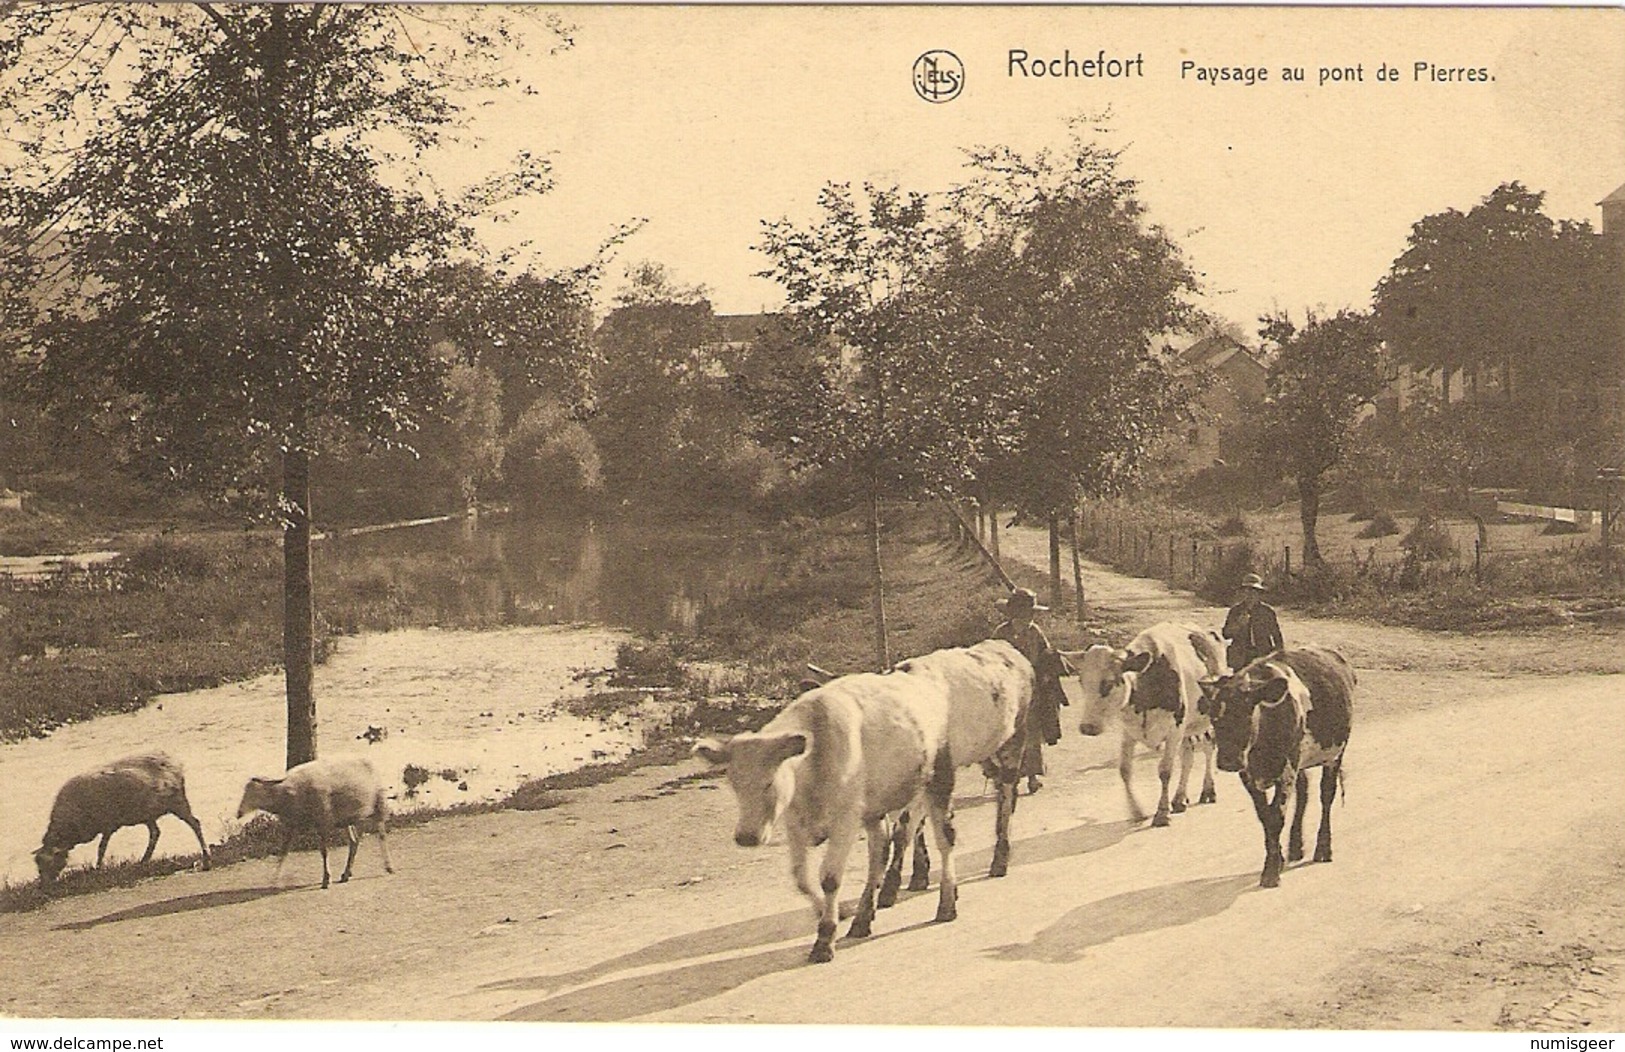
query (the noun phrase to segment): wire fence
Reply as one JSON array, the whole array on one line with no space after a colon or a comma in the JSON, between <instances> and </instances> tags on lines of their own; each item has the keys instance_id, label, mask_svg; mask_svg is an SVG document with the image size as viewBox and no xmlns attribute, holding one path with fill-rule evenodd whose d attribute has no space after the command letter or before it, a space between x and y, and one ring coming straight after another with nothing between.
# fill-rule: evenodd
<instances>
[{"instance_id":1,"label":"wire fence","mask_svg":"<svg viewBox=\"0 0 1625 1052\"><path fill-rule=\"evenodd\" d=\"M1577 536L1540 543L1493 543L1484 530L1467 523L1450 530L1441 524L1434 545L1373 544L1322 545L1316 579L1330 577L1347 582L1420 589L1443 582L1506 583L1514 576L1557 589L1603 587L1619 577L1617 552L1612 575L1608 574L1598 538ZM1290 589L1306 577L1302 545L1247 535L1216 536L1212 530L1160 526L1104 502L1086 502L1080 510L1081 547L1093 558L1130 574L1152 578L1220 600L1227 600L1246 573L1259 573L1273 589Z\"/></svg>"}]
</instances>

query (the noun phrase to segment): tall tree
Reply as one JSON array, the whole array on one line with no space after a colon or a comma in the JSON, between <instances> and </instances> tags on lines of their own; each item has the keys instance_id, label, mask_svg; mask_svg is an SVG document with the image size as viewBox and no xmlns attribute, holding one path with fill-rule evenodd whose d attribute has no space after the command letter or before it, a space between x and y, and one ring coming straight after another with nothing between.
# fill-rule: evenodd
<instances>
[{"instance_id":1,"label":"tall tree","mask_svg":"<svg viewBox=\"0 0 1625 1052\"><path fill-rule=\"evenodd\" d=\"M1379 331L1398 360L1443 374L1444 402L1450 403L1451 374L1462 370L1472 396L1477 396L1481 373L1492 369L1515 400L1554 390L1554 377L1603 375L1610 333L1617 337L1620 315L1611 306L1623 291L1616 261L1587 223L1555 222L1542 211L1545 194L1513 182L1502 184L1465 213L1455 209L1429 215L1414 224L1405 249L1376 287L1372 309ZM1616 374L1607 373L1604 382L1617 382Z\"/></svg>"},{"instance_id":2,"label":"tall tree","mask_svg":"<svg viewBox=\"0 0 1625 1052\"><path fill-rule=\"evenodd\" d=\"M695 403L710 379L702 351L719 341L720 327L704 289L677 286L661 265L645 263L634 268L631 284L617 296L617 304L595 333L594 411L591 429L597 441L609 483L616 489L646 489L657 481L673 481L692 457L685 426L697 408Z\"/></svg>"},{"instance_id":3,"label":"tall tree","mask_svg":"<svg viewBox=\"0 0 1625 1052\"><path fill-rule=\"evenodd\" d=\"M1310 312L1301 329L1284 314L1263 318L1260 335L1274 358L1269 374L1267 395L1250 442L1249 459L1255 468L1270 477L1293 479L1299 492L1304 565L1322 564L1316 532L1320 499L1326 476L1343 460L1354 424L1385 384L1386 368L1382 347L1368 315L1345 310L1325 319Z\"/></svg>"},{"instance_id":4,"label":"tall tree","mask_svg":"<svg viewBox=\"0 0 1625 1052\"><path fill-rule=\"evenodd\" d=\"M445 363L429 350L436 300L426 270L472 244L469 218L498 202L548 186L546 165L530 157L453 200L409 178L420 157L443 142L459 116L452 94L506 88L505 60L527 40L505 13L452 14L381 5L172 6L62 3L13 8L0 25L0 111L16 151L0 171L6 318L19 327L27 354L12 378L19 388L63 412L115 398L132 446L149 468L176 482L212 491L261 487L277 491L284 532L288 764L316 756L309 480L311 463L333 431L349 427L388 444L407 441L419 416L438 396ZM543 18L543 44L568 43L563 26Z\"/></svg>"},{"instance_id":5,"label":"tall tree","mask_svg":"<svg viewBox=\"0 0 1625 1052\"><path fill-rule=\"evenodd\" d=\"M955 418L940 363L928 362L909 311L935 254L938 237L928 196L899 189L831 183L819 193L819 219L803 226L786 219L764 221L760 249L771 262L763 274L784 286L794 338L778 348L784 368L771 378L760 372L752 396L767 439L800 463L843 467L858 478L868 501L876 665L889 668L878 504L884 494L908 492L932 480L944 468L934 436L943 421Z\"/></svg>"},{"instance_id":6,"label":"tall tree","mask_svg":"<svg viewBox=\"0 0 1625 1052\"><path fill-rule=\"evenodd\" d=\"M978 148L969 152L970 178L954 192L958 251L938 273L953 340L963 342L979 387L997 402L990 415L1003 424L988 429L983 488L1051 520L1051 551L1058 551L1058 516L1070 513L1078 495L1113 492L1134 478L1160 433L1179 419L1191 393L1154 349L1157 336L1195 324L1197 279L1170 234L1148 220L1135 181L1121 173L1120 153L1098 143L1096 121L1072 121L1067 146L1026 155L1004 146ZM1058 569L1051 587L1059 594Z\"/></svg>"}]
</instances>

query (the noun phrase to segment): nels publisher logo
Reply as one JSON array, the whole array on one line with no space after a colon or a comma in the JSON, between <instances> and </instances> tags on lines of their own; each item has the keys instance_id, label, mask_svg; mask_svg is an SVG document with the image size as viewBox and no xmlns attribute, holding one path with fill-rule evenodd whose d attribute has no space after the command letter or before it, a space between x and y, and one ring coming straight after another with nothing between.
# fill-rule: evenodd
<instances>
[{"instance_id":1,"label":"nels publisher logo","mask_svg":"<svg viewBox=\"0 0 1625 1052\"><path fill-rule=\"evenodd\" d=\"M962 62L952 51L938 49L925 52L916 59L913 68L913 83L916 94L929 103L946 103L957 97L962 91L965 80L965 70Z\"/></svg>"}]
</instances>

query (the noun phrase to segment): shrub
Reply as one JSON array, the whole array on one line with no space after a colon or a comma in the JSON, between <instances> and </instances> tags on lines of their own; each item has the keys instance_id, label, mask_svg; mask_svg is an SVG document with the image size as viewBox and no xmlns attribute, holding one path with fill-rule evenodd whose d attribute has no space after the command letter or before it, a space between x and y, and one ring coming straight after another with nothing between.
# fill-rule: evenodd
<instances>
[{"instance_id":1,"label":"shrub","mask_svg":"<svg viewBox=\"0 0 1625 1052\"><path fill-rule=\"evenodd\" d=\"M1401 532L1397 523L1390 514L1385 511L1377 511L1369 516L1367 524L1355 535L1359 538L1366 539L1377 538L1395 535Z\"/></svg>"},{"instance_id":2,"label":"shrub","mask_svg":"<svg viewBox=\"0 0 1625 1052\"><path fill-rule=\"evenodd\" d=\"M1198 590L1204 597L1221 602L1230 602L1234 597L1243 579L1248 573L1259 572L1256 567L1258 559L1250 541L1242 541L1223 548L1216 564L1211 567Z\"/></svg>"},{"instance_id":3,"label":"shrub","mask_svg":"<svg viewBox=\"0 0 1625 1052\"><path fill-rule=\"evenodd\" d=\"M643 643L639 642L624 642L617 649L615 671L609 679L612 686L673 686L682 680L682 667L670 644L666 642Z\"/></svg>"},{"instance_id":4,"label":"shrub","mask_svg":"<svg viewBox=\"0 0 1625 1052\"><path fill-rule=\"evenodd\" d=\"M157 583L181 580L195 581L204 579L220 571L219 559L201 545L176 542L165 537L125 550L118 561L119 567L136 579Z\"/></svg>"},{"instance_id":5,"label":"shrub","mask_svg":"<svg viewBox=\"0 0 1625 1052\"><path fill-rule=\"evenodd\" d=\"M1446 524L1430 511L1425 509L1419 517L1416 524L1400 543L1410 557L1424 562L1448 559L1459 555L1458 547Z\"/></svg>"},{"instance_id":6,"label":"shrub","mask_svg":"<svg viewBox=\"0 0 1625 1052\"><path fill-rule=\"evenodd\" d=\"M1216 529L1216 533L1222 537L1236 537L1245 536L1250 533L1250 529L1244 517L1238 513L1232 513L1220 523Z\"/></svg>"},{"instance_id":7,"label":"shrub","mask_svg":"<svg viewBox=\"0 0 1625 1052\"><path fill-rule=\"evenodd\" d=\"M428 770L420 765L409 763L403 768L402 781L408 797L415 795L418 787L428 782L432 776Z\"/></svg>"}]
</instances>

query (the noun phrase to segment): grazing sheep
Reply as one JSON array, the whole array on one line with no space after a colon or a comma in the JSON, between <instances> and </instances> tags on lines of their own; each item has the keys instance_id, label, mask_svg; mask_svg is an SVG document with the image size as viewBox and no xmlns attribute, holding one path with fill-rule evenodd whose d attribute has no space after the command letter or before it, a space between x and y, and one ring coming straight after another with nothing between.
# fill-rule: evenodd
<instances>
[{"instance_id":1,"label":"grazing sheep","mask_svg":"<svg viewBox=\"0 0 1625 1052\"><path fill-rule=\"evenodd\" d=\"M246 785L238 811L239 819L258 809L278 816L283 838L278 857L279 872L296 829L313 826L317 831L322 864L322 889L330 887L327 849L330 832L337 826L346 827L350 847L345 868L339 879L341 883L350 880L359 842L355 823L375 819L386 873L393 873L387 846L387 803L370 762L358 757L328 759L319 759L296 766L277 779L253 777Z\"/></svg>"},{"instance_id":2,"label":"grazing sheep","mask_svg":"<svg viewBox=\"0 0 1625 1052\"><path fill-rule=\"evenodd\" d=\"M149 841L141 862L150 861L160 834L156 819L171 813L190 826L198 840L205 870L211 864L199 821L194 817L186 796L182 769L163 753L153 753L122 758L105 766L71 777L57 793L41 846L34 855L41 883L50 884L61 874L71 848L100 836L96 866L102 868L110 836L121 827L145 824L149 832Z\"/></svg>"}]
</instances>

